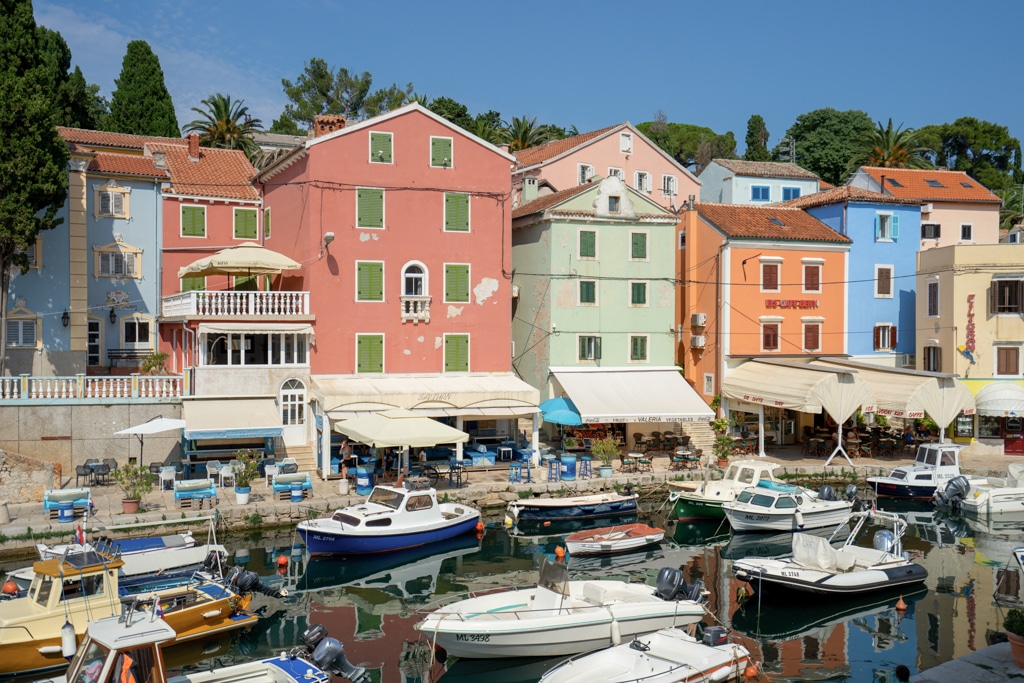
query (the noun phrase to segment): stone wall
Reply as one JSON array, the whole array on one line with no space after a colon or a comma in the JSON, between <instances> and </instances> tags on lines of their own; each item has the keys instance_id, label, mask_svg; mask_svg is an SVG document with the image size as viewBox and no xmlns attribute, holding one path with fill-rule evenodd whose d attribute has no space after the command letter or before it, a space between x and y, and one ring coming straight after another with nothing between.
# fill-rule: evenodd
<instances>
[{"instance_id":1,"label":"stone wall","mask_svg":"<svg viewBox=\"0 0 1024 683\"><path fill-rule=\"evenodd\" d=\"M8 451L0 450L0 502L21 502L29 500L42 500L44 491L56 487L55 482L61 481L61 466Z\"/></svg>"}]
</instances>

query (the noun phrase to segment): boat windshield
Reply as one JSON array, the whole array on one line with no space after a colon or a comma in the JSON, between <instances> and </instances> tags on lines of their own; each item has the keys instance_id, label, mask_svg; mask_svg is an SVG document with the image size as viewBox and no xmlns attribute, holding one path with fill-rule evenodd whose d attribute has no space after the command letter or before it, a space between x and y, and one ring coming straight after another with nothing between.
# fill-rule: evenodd
<instances>
[{"instance_id":1,"label":"boat windshield","mask_svg":"<svg viewBox=\"0 0 1024 683\"><path fill-rule=\"evenodd\" d=\"M773 497L761 494L753 494L751 501L751 505L769 508L771 508L775 500Z\"/></svg>"},{"instance_id":2,"label":"boat windshield","mask_svg":"<svg viewBox=\"0 0 1024 683\"><path fill-rule=\"evenodd\" d=\"M738 481L745 484L749 484L753 483L754 479L754 468L745 467L740 470L737 480Z\"/></svg>"},{"instance_id":3,"label":"boat windshield","mask_svg":"<svg viewBox=\"0 0 1024 683\"><path fill-rule=\"evenodd\" d=\"M37 575L30 594L36 603L43 606L47 606L53 585L53 578L48 576L41 575Z\"/></svg>"},{"instance_id":4,"label":"boat windshield","mask_svg":"<svg viewBox=\"0 0 1024 683\"><path fill-rule=\"evenodd\" d=\"M108 649L94 641L88 639L78 651L70 665L67 680L73 683L97 683L101 674L104 662L108 653Z\"/></svg>"},{"instance_id":5,"label":"boat windshield","mask_svg":"<svg viewBox=\"0 0 1024 683\"><path fill-rule=\"evenodd\" d=\"M750 501L752 494L748 491L742 491L737 497L736 502L741 503L746 503Z\"/></svg>"},{"instance_id":6,"label":"boat windshield","mask_svg":"<svg viewBox=\"0 0 1024 683\"><path fill-rule=\"evenodd\" d=\"M377 487L372 492L367 502L376 504L396 510L400 508L404 497L401 492L383 488Z\"/></svg>"},{"instance_id":7,"label":"boat windshield","mask_svg":"<svg viewBox=\"0 0 1024 683\"><path fill-rule=\"evenodd\" d=\"M794 499L788 496L784 496L777 499L775 507L778 508L795 508L797 504Z\"/></svg>"}]
</instances>

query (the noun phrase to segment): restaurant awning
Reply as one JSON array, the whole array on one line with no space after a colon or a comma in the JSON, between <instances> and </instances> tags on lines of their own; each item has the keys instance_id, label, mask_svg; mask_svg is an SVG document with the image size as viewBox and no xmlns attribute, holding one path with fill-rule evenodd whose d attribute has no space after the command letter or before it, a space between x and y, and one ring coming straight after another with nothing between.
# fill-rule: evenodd
<instances>
[{"instance_id":1,"label":"restaurant awning","mask_svg":"<svg viewBox=\"0 0 1024 683\"><path fill-rule=\"evenodd\" d=\"M397 408L404 408L429 417L466 416L514 417L531 415L538 412L539 391L510 373L492 374L481 374L459 375L392 375L376 377L356 376L320 376L311 378L310 397L319 402L328 416L333 420L356 417L358 413L368 413Z\"/></svg>"},{"instance_id":2,"label":"restaurant awning","mask_svg":"<svg viewBox=\"0 0 1024 683\"><path fill-rule=\"evenodd\" d=\"M185 439L232 439L278 437L283 433L281 415L278 409L276 399L272 396L242 397L182 397L182 414L186 424L184 432Z\"/></svg>"},{"instance_id":3,"label":"restaurant awning","mask_svg":"<svg viewBox=\"0 0 1024 683\"><path fill-rule=\"evenodd\" d=\"M722 393L727 398L752 404L784 408L807 413L818 413L824 410L837 422L841 424L851 416L861 405L873 405L875 400L870 386L859 377L858 371L851 369L833 368L767 359L749 360L729 372L723 380Z\"/></svg>"},{"instance_id":4,"label":"restaurant awning","mask_svg":"<svg viewBox=\"0 0 1024 683\"><path fill-rule=\"evenodd\" d=\"M200 323L197 329L198 334L248 334L271 333L290 333L309 334L311 342L315 331L312 325L304 323L273 323L253 321L241 323Z\"/></svg>"},{"instance_id":5,"label":"restaurant awning","mask_svg":"<svg viewBox=\"0 0 1024 683\"><path fill-rule=\"evenodd\" d=\"M714 419L714 412L686 381L676 367L623 368L619 367L605 368L553 367L551 371L558 383L575 404L584 423L681 422L708 421Z\"/></svg>"},{"instance_id":6,"label":"restaurant awning","mask_svg":"<svg viewBox=\"0 0 1024 683\"><path fill-rule=\"evenodd\" d=\"M460 443L468 440L468 434L430 418L407 410L394 409L342 421L334 425L334 430L347 436L354 441L376 447L402 447L407 446L417 448L433 447L438 444Z\"/></svg>"},{"instance_id":7,"label":"restaurant awning","mask_svg":"<svg viewBox=\"0 0 1024 683\"><path fill-rule=\"evenodd\" d=\"M1012 381L993 381L987 384L979 390L975 398L978 415L990 416L1024 415L1024 386Z\"/></svg>"}]
</instances>

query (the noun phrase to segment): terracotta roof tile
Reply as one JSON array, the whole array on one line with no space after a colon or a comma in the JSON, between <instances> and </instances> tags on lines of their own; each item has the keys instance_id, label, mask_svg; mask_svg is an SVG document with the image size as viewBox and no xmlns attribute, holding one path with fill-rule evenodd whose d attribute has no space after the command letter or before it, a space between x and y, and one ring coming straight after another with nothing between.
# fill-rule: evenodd
<instances>
[{"instance_id":1,"label":"terracotta roof tile","mask_svg":"<svg viewBox=\"0 0 1024 683\"><path fill-rule=\"evenodd\" d=\"M609 127L550 142L514 153L517 159L517 167L522 168L532 166L549 160L601 136L611 130L626 125L621 123Z\"/></svg>"},{"instance_id":2,"label":"terracotta roof tile","mask_svg":"<svg viewBox=\"0 0 1024 683\"><path fill-rule=\"evenodd\" d=\"M908 169L873 167L865 166L858 170L865 172L881 185L883 174L885 178L884 192L897 197L927 201L986 202L1001 202L1000 198L964 172L941 169Z\"/></svg>"},{"instance_id":3,"label":"terracotta roof tile","mask_svg":"<svg viewBox=\"0 0 1024 683\"><path fill-rule=\"evenodd\" d=\"M57 126L58 133L69 143L76 143L80 146L140 150L148 143L187 145L187 140L183 138L178 138L134 135Z\"/></svg>"},{"instance_id":4,"label":"terracotta roof tile","mask_svg":"<svg viewBox=\"0 0 1024 683\"><path fill-rule=\"evenodd\" d=\"M580 194L594 186L590 183L580 185L548 195L541 196L530 202L514 209L512 212L513 219L542 212L548 208Z\"/></svg>"},{"instance_id":5,"label":"terracotta roof tile","mask_svg":"<svg viewBox=\"0 0 1024 683\"><path fill-rule=\"evenodd\" d=\"M793 163L783 162L770 162L750 161L734 159L712 159L713 162L739 175L748 176L811 179L818 179L817 175Z\"/></svg>"},{"instance_id":6,"label":"terracotta roof tile","mask_svg":"<svg viewBox=\"0 0 1024 683\"><path fill-rule=\"evenodd\" d=\"M258 199L258 194L252 182L256 172L242 151L221 149L201 147L199 161L189 160L187 147L175 144L148 144L146 150L165 152L173 192L177 194L219 198L253 200Z\"/></svg>"},{"instance_id":7,"label":"terracotta roof tile","mask_svg":"<svg viewBox=\"0 0 1024 683\"><path fill-rule=\"evenodd\" d=\"M152 158L143 156L126 154L97 153L89 163L88 170L92 172L157 177L168 177L166 169L159 169L154 166Z\"/></svg>"},{"instance_id":8,"label":"terracotta roof tile","mask_svg":"<svg viewBox=\"0 0 1024 683\"><path fill-rule=\"evenodd\" d=\"M725 204L699 203L695 206L699 216L731 237L796 241L850 243L851 239L839 233L801 209L778 206L756 206Z\"/></svg>"},{"instance_id":9,"label":"terracotta roof tile","mask_svg":"<svg viewBox=\"0 0 1024 683\"><path fill-rule=\"evenodd\" d=\"M920 200L900 198L852 186L840 186L807 195L781 203L780 206L799 208L803 209L847 201L854 201L887 204L922 205Z\"/></svg>"}]
</instances>

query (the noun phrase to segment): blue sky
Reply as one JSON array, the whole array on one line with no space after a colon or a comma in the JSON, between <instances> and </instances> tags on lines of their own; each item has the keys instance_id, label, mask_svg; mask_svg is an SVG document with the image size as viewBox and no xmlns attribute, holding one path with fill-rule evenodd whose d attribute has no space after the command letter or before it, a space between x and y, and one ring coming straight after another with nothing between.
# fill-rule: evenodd
<instances>
[{"instance_id":1,"label":"blue sky","mask_svg":"<svg viewBox=\"0 0 1024 683\"><path fill-rule=\"evenodd\" d=\"M63 34L87 80L111 93L129 40L145 39L159 56L181 125L196 118L190 108L217 91L243 100L267 127L286 105L280 79L296 79L308 59L320 56L332 66L373 73L375 87L412 82L417 93L455 98L475 113L495 108L506 119L524 115L585 132L625 120L649 121L660 108L671 121L705 125L720 133L734 131L741 151L749 115L763 115L774 146L799 114L821 107L864 110L876 121L890 118L912 128L969 115L1005 125L1016 138L1024 137L1024 49L1018 38L1024 23L1024 4L1018 0L984 0L968 3L945 0L866 0L850 3L792 0L721 0L699 3L685 1L512 3L453 1L335 2L181 1L143 4L119 0L35 0L36 21Z\"/></svg>"}]
</instances>

